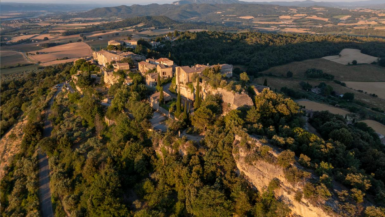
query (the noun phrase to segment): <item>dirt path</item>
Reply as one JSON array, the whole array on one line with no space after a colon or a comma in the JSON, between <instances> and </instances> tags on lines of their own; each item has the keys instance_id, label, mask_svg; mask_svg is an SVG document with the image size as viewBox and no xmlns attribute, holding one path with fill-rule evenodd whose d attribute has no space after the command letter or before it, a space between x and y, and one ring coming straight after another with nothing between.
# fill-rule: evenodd
<instances>
[{"instance_id":1,"label":"dirt path","mask_svg":"<svg viewBox=\"0 0 385 217\"><path fill-rule=\"evenodd\" d=\"M34 61L29 58L28 57L25 53L26 52L19 52L27 62L32 63L36 63L36 61Z\"/></svg>"},{"instance_id":2,"label":"dirt path","mask_svg":"<svg viewBox=\"0 0 385 217\"><path fill-rule=\"evenodd\" d=\"M49 176L50 171L49 169L48 158L44 152L39 148L39 152L38 156L39 164L39 196L41 207L41 213L42 217L54 217L53 208L52 210L51 194L49 184L50 179ZM48 119L48 117L51 112L51 107L53 104L55 97L61 92L61 88L63 84L58 84L59 88L49 102L49 107L46 112L45 116L46 115L44 123L44 131L43 133L44 137L50 137L52 129L52 123Z\"/></svg>"}]
</instances>

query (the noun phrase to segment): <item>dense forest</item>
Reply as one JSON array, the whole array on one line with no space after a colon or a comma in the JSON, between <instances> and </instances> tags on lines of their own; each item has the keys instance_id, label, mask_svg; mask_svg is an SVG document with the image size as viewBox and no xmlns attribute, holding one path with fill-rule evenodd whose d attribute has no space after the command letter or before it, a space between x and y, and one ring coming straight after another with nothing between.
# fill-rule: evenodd
<instances>
[{"instance_id":1,"label":"dense forest","mask_svg":"<svg viewBox=\"0 0 385 217\"><path fill-rule=\"evenodd\" d=\"M212 64L225 63L236 65L245 65L249 74L255 75L259 72L274 66L307 59L323 57L329 55L337 55L344 48L359 48L363 53L378 57L385 57L385 40L361 37L343 36L319 35L279 34L253 33L255 32L243 33L203 32L196 33L182 32L178 40L159 49L164 56L171 54L175 62L179 65L193 65L199 63L208 63Z\"/></svg>"}]
</instances>

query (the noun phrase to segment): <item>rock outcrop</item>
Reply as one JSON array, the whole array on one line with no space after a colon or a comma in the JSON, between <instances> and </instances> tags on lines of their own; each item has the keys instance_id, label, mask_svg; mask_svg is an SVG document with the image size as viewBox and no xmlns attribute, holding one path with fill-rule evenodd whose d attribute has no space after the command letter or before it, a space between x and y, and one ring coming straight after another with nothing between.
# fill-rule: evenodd
<instances>
[{"instance_id":1,"label":"rock outcrop","mask_svg":"<svg viewBox=\"0 0 385 217\"><path fill-rule=\"evenodd\" d=\"M288 205L292 211L293 214L305 217L319 217L334 216L329 213L327 213L320 207L312 205L311 203L304 198L299 202L295 200L295 192L302 191L302 185L296 185L294 186L286 181L283 169L276 165L271 164L262 160L258 160L251 165L245 162L246 156L249 154L240 147L238 153L234 153L234 158L236 162L237 167L241 173L243 173L248 180L260 191L265 191L271 180L275 179L279 179L281 183L281 187L275 191L275 196L280 199ZM258 143L257 146L263 145L257 140L252 141ZM276 154L272 153L274 157Z\"/></svg>"}]
</instances>

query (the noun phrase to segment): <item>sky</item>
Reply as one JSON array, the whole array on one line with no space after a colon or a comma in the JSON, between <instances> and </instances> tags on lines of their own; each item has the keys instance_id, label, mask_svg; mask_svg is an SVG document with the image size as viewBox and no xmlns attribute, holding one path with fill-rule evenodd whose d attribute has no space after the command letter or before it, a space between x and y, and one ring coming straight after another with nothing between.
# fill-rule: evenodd
<instances>
[{"instance_id":1,"label":"sky","mask_svg":"<svg viewBox=\"0 0 385 217\"><path fill-rule=\"evenodd\" d=\"M13 2L34 3L51 3L72 4L77 4L81 3L83 4L87 4L94 3L92 4L111 5L123 5L142 4L140 5L147 4L156 3L160 4L171 3L177 0L107 0L109 1L101 0L80 0L82 1L76 0L1 0L1 2ZM279 2L286 1L304 1L302 0L242 0L240 1L255 2L268 2L281 1ZM362 1L366 1L364 0L314 0L312 1L334 2L340 2L347 1L345 2Z\"/></svg>"}]
</instances>

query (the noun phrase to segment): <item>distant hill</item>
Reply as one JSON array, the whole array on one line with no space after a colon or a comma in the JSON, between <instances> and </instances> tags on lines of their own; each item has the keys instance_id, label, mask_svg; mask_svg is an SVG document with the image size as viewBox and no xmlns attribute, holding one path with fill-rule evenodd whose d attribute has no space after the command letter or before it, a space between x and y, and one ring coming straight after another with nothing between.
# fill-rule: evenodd
<instances>
[{"instance_id":1,"label":"distant hill","mask_svg":"<svg viewBox=\"0 0 385 217\"><path fill-rule=\"evenodd\" d=\"M236 0L179 0L181 1L176 1L172 3L175 5L193 4L230 4L241 3L240 1Z\"/></svg>"},{"instance_id":2,"label":"distant hill","mask_svg":"<svg viewBox=\"0 0 385 217\"><path fill-rule=\"evenodd\" d=\"M192 4L176 5L166 4L162 5L154 4L148 5L139 5L111 7L107 7L95 9L74 15L72 16L81 17L102 17L107 18L111 17L130 18L140 16L167 16L174 20L187 21L212 22L222 22L223 14L234 16L244 16L245 14L251 16L263 16L275 13L276 14L288 12L289 8L287 7L271 5L251 4Z\"/></svg>"},{"instance_id":3,"label":"distant hill","mask_svg":"<svg viewBox=\"0 0 385 217\"><path fill-rule=\"evenodd\" d=\"M181 30L194 29L205 29L222 30L223 28L219 25L212 25L204 23L198 23L192 22L186 23L173 20L165 16L145 16L143 17L128 18L118 22L113 22L105 24L92 26L82 29L76 29L68 30L62 34L65 35L71 35L83 33L88 33L96 31L110 30L115 29L124 28L141 24L141 28L146 28L150 27L159 28L176 28Z\"/></svg>"}]
</instances>

